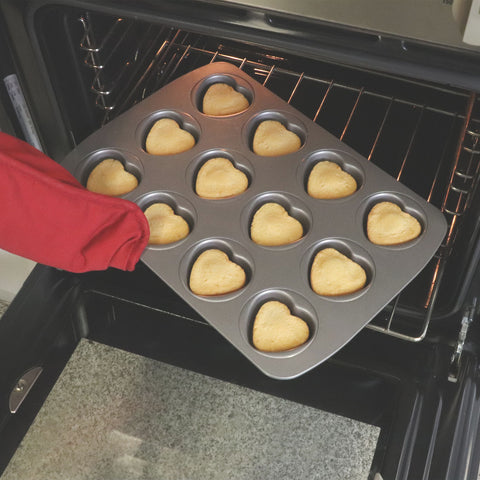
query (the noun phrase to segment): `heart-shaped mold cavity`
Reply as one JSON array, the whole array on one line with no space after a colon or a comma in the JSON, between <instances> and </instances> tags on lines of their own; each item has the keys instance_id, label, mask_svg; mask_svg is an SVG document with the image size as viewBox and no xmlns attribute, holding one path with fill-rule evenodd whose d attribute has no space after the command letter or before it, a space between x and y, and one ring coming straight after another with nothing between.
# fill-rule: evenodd
<instances>
[{"instance_id":1,"label":"heart-shaped mold cavity","mask_svg":"<svg viewBox=\"0 0 480 480\"><path fill-rule=\"evenodd\" d=\"M362 186L364 181L364 173L357 161L344 152L340 152L324 150L320 150L313 153L306 158L299 169L300 180L303 184L305 191L312 197L321 200L339 200L350 196L357 192Z\"/></svg>"},{"instance_id":2,"label":"heart-shaped mold cavity","mask_svg":"<svg viewBox=\"0 0 480 480\"><path fill-rule=\"evenodd\" d=\"M375 265L371 256L364 248L348 239L338 238L326 238L317 242L306 252L301 261L301 270L307 284L316 294L333 301L352 301L365 293L369 288L375 277Z\"/></svg>"},{"instance_id":3,"label":"heart-shaped mold cavity","mask_svg":"<svg viewBox=\"0 0 480 480\"><path fill-rule=\"evenodd\" d=\"M422 230L420 222L412 215L404 211L395 203L384 201L374 205L368 214L367 219L367 235L370 241L375 244L387 246L403 244L415 239L420 235Z\"/></svg>"},{"instance_id":4,"label":"heart-shaped mold cavity","mask_svg":"<svg viewBox=\"0 0 480 480\"><path fill-rule=\"evenodd\" d=\"M190 150L195 146L199 139L200 135L200 128L196 121L189 115L180 112L167 110L163 110L154 113L140 123L138 134L141 138L142 147L146 153L158 156L163 156L176 155Z\"/></svg>"},{"instance_id":5,"label":"heart-shaped mold cavity","mask_svg":"<svg viewBox=\"0 0 480 480\"><path fill-rule=\"evenodd\" d=\"M193 135L182 127L176 120L169 118L161 118L153 124L147 135L145 143L145 149L147 153L154 155L173 155L190 150L195 144L195 139Z\"/></svg>"},{"instance_id":6,"label":"heart-shaped mold cavity","mask_svg":"<svg viewBox=\"0 0 480 480\"><path fill-rule=\"evenodd\" d=\"M101 161L91 172L88 178L86 187L89 191L110 196L120 196L128 193L135 189L138 185L138 179L132 174L126 170L122 162L118 160L109 158Z\"/></svg>"},{"instance_id":7,"label":"heart-shaped mold cavity","mask_svg":"<svg viewBox=\"0 0 480 480\"><path fill-rule=\"evenodd\" d=\"M113 196L122 196L128 194L136 188L142 179L143 167L140 161L130 153L115 149L103 149L92 153L82 162L77 170L76 175L87 189L93 192Z\"/></svg>"},{"instance_id":8,"label":"heart-shaped mold cavity","mask_svg":"<svg viewBox=\"0 0 480 480\"><path fill-rule=\"evenodd\" d=\"M149 248L157 249L168 248L172 246L184 239L190 234L194 227L196 216L196 212L192 204L184 197L176 193L164 191L154 191L146 194L137 199L136 202L146 215L150 226L150 237Z\"/></svg>"},{"instance_id":9,"label":"heart-shaped mold cavity","mask_svg":"<svg viewBox=\"0 0 480 480\"><path fill-rule=\"evenodd\" d=\"M207 301L227 301L242 292L244 288L251 280L253 273L253 261L247 250L241 245L233 241L220 238L211 238L203 240L192 247L181 260L179 273L183 283L188 291Z\"/></svg>"},{"instance_id":10,"label":"heart-shaped mold cavity","mask_svg":"<svg viewBox=\"0 0 480 480\"><path fill-rule=\"evenodd\" d=\"M269 247L278 247L294 245L298 241L306 236L312 224L312 217L307 207L296 197L280 192L270 192L257 196L253 200L242 214L242 223L247 222L246 228L252 241L258 245Z\"/></svg>"},{"instance_id":11,"label":"heart-shaped mold cavity","mask_svg":"<svg viewBox=\"0 0 480 480\"><path fill-rule=\"evenodd\" d=\"M239 113L247 109L250 104L245 96L226 83L215 83L208 88L203 98L202 111L204 114L214 116L225 116Z\"/></svg>"},{"instance_id":12,"label":"heart-shaped mold cavity","mask_svg":"<svg viewBox=\"0 0 480 480\"><path fill-rule=\"evenodd\" d=\"M249 108L253 101L253 91L250 85L242 78L230 75L215 74L201 81L194 90L194 102L200 112L210 116L218 116L220 117L234 115L243 112Z\"/></svg>"},{"instance_id":13,"label":"heart-shaped mold cavity","mask_svg":"<svg viewBox=\"0 0 480 480\"><path fill-rule=\"evenodd\" d=\"M291 115L282 112L272 111L264 111L252 119L247 126L247 131L249 148L255 153L260 156L272 157L285 155L294 153L300 150L305 142L306 135L305 128L300 121Z\"/></svg>"},{"instance_id":14,"label":"heart-shaped mold cavity","mask_svg":"<svg viewBox=\"0 0 480 480\"><path fill-rule=\"evenodd\" d=\"M272 288L257 293L246 302L239 319L240 332L245 341L253 348L263 355L279 359L290 358L300 354L306 350L312 342L319 329L319 320L313 306L301 295L295 291ZM289 317L295 317L300 320L293 319Z\"/></svg>"},{"instance_id":15,"label":"heart-shaped mold cavity","mask_svg":"<svg viewBox=\"0 0 480 480\"><path fill-rule=\"evenodd\" d=\"M272 202L268 202L261 206L255 213L253 217L250 229L250 235L252 239L256 244L266 246L280 246L289 244L295 242L303 237L303 226L298 220L291 216L283 206L278 203Z\"/></svg>"},{"instance_id":16,"label":"heart-shaped mold cavity","mask_svg":"<svg viewBox=\"0 0 480 480\"><path fill-rule=\"evenodd\" d=\"M275 300L271 300L263 304L258 311L253 322L252 341L254 346L259 350L265 352L281 352L291 350L299 347L307 341L310 335L310 331L307 323L299 317L292 314L288 306L281 302Z\"/></svg>"},{"instance_id":17,"label":"heart-shaped mold cavity","mask_svg":"<svg viewBox=\"0 0 480 480\"><path fill-rule=\"evenodd\" d=\"M246 274L242 267L230 259L228 255L222 250L212 248L204 251L197 257L192 266L189 279L189 285L191 290L194 294L203 296L222 295L236 291L243 287L246 281Z\"/></svg>"},{"instance_id":18,"label":"heart-shaped mold cavity","mask_svg":"<svg viewBox=\"0 0 480 480\"><path fill-rule=\"evenodd\" d=\"M314 257L310 272L310 282L313 291L319 295L330 296L340 296L354 293L361 289L365 286L367 279L366 273L362 266L337 250L330 247L320 250Z\"/></svg>"},{"instance_id":19,"label":"heart-shaped mold cavity","mask_svg":"<svg viewBox=\"0 0 480 480\"><path fill-rule=\"evenodd\" d=\"M372 244L387 248L398 249L410 248L422 239L422 234L426 228L426 218L424 213L413 199L407 196L396 193L382 192L371 196L360 206L360 214L363 219L363 226L365 235Z\"/></svg>"},{"instance_id":20,"label":"heart-shaped mold cavity","mask_svg":"<svg viewBox=\"0 0 480 480\"><path fill-rule=\"evenodd\" d=\"M187 182L191 183L193 191L201 198L209 200L217 200L233 198L247 190L251 183L253 176L253 168L249 161L242 155L235 151L229 151L222 149L213 149L202 153L190 163L186 171Z\"/></svg>"},{"instance_id":21,"label":"heart-shaped mold cavity","mask_svg":"<svg viewBox=\"0 0 480 480\"><path fill-rule=\"evenodd\" d=\"M181 216L176 214L174 210L167 203L159 202L149 206L144 212L149 224L150 230L149 245L161 245L170 244L181 240L187 237L190 232L190 228L187 221Z\"/></svg>"},{"instance_id":22,"label":"heart-shaped mold cavity","mask_svg":"<svg viewBox=\"0 0 480 480\"><path fill-rule=\"evenodd\" d=\"M196 178L195 191L200 197L208 199L222 199L236 196L244 192L248 187L248 178L246 174L239 169L235 167L233 163L227 158L223 157L215 157L206 161L199 169Z\"/></svg>"},{"instance_id":23,"label":"heart-shaped mold cavity","mask_svg":"<svg viewBox=\"0 0 480 480\"><path fill-rule=\"evenodd\" d=\"M314 198L321 199L334 199L343 198L352 195L357 189L357 183L353 176L346 172L336 163L325 160L316 164L313 168L308 178L307 190L308 194Z\"/></svg>"}]
</instances>

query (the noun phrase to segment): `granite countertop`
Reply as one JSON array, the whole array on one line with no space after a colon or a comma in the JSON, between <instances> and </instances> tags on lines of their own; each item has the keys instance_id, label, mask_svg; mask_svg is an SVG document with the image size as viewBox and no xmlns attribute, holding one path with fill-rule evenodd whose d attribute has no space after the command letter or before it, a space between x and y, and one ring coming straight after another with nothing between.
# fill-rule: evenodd
<instances>
[{"instance_id":1,"label":"granite countertop","mask_svg":"<svg viewBox=\"0 0 480 480\"><path fill-rule=\"evenodd\" d=\"M82 340L50 394L25 438L2 476L2 480L64 480L129 480L134 479L157 480L280 480L284 479L325 480L367 480L379 433L378 428L156 361L87 340Z\"/></svg>"}]
</instances>

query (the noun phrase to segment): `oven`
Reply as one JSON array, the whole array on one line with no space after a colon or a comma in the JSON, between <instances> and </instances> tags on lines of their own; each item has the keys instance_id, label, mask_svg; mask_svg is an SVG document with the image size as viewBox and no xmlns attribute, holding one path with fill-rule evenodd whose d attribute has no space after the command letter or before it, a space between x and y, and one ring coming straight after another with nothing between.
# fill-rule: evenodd
<instances>
[{"instance_id":1,"label":"oven","mask_svg":"<svg viewBox=\"0 0 480 480\"><path fill-rule=\"evenodd\" d=\"M442 211L448 223L447 233L437 253L419 275L350 342L328 361L296 379L281 382L263 375L141 262L133 272L109 271L72 274L41 265L36 266L0 321L0 469L6 470L77 346L87 339L169 365L275 397L377 427L379 433L367 475L372 479L477 479L480 456L478 423L480 419L478 358L479 224L480 132L480 49L457 40L447 44L438 39L417 38L408 32L375 30L376 26L347 23L304 8L304 2L279 9L269 3L177 1L178 2L3 1L0 8L5 47L2 52L19 81L19 87L31 114L31 126L48 155L60 162L83 139L171 81L199 67L218 61L230 62ZM27 138L4 90L1 107L9 112L8 130Z\"/></svg>"}]
</instances>

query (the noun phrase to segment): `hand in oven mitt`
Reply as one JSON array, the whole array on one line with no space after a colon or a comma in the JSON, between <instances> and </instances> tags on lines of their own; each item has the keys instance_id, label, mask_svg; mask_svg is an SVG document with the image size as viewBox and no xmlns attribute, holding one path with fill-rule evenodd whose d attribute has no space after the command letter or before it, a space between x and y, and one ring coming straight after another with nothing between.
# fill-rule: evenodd
<instances>
[{"instance_id":1,"label":"hand in oven mitt","mask_svg":"<svg viewBox=\"0 0 480 480\"><path fill-rule=\"evenodd\" d=\"M0 132L0 248L43 264L73 272L82 272L105 269L113 267L123 270L133 270L149 240L149 227L147 219L140 208L130 201L94 193L87 190L63 167L27 143Z\"/></svg>"}]
</instances>

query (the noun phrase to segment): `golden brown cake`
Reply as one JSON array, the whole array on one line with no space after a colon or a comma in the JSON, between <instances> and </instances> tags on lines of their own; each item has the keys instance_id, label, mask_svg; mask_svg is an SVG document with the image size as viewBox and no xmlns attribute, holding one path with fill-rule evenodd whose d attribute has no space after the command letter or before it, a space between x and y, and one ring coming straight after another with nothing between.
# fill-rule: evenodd
<instances>
[{"instance_id":1,"label":"golden brown cake","mask_svg":"<svg viewBox=\"0 0 480 480\"><path fill-rule=\"evenodd\" d=\"M201 253L195 261L191 270L189 283L191 291L198 295L206 296L221 295L236 291L244 286L246 281L246 274L242 267L230 260L227 254L220 250L216 249L210 249Z\"/></svg>"},{"instance_id":2,"label":"golden brown cake","mask_svg":"<svg viewBox=\"0 0 480 480\"><path fill-rule=\"evenodd\" d=\"M146 149L147 153L155 155L172 155L184 152L190 150L195 144L195 139L191 133L181 128L179 124L175 120L168 118L162 118L154 123L147 136L146 141Z\"/></svg>"},{"instance_id":3,"label":"golden brown cake","mask_svg":"<svg viewBox=\"0 0 480 480\"><path fill-rule=\"evenodd\" d=\"M113 159L105 159L98 164L90 173L87 182L86 188L90 191L110 196L120 196L128 193L138 186L138 180L134 175L126 171L123 164L119 160Z\"/></svg>"},{"instance_id":4,"label":"golden brown cake","mask_svg":"<svg viewBox=\"0 0 480 480\"><path fill-rule=\"evenodd\" d=\"M220 157L210 159L202 165L197 175L195 191L200 197L208 199L220 199L235 196L245 191L248 186L248 178L244 173L235 167L229 159Z\"/></svg>"},{"instance_id":5,"label":"golden brown cake","mask_svg":"<svg viewBox=\"0 0 480 480\"><path fill-rule=\"evenodd\" d=\"M319 199L336 199L345 197L354 193L357 189L357 184L355 179L348 173L341 169L341 167L335 163L330 161L319 161L314 167L310 173L307 185L307 191L310 196Z\"/></svg>"},{"instance_id":6,"label":"golden brown cake","mask_svg":"<svg viewBox=\"0 0 480 480\"><path fill-rule=\"evenodd\" d=\"M148 221L150 228L150 233L149 244L159 245L172 243L180 240L186 237L189 233L189 226L185 219L180 216L175 214L172 208L167 203L156 203L149 206L144 213Z\"/></svg>"},{"instance_id":7,"label":"golden brown cake","mask_svg":"<svg viewBox=\"0 0 480 480\"><path fill-rule=\"evenodd\" d=\"M367 222L367 234L370 241L375 244L388 246L401 244L412 240L418 237L422 230L419 221L414 217L408 213L403 211L399 206L391 202L384 201L377 204L369 211Z\"/></svg>"},{"instance_id":8,"label":"golden brown cake","mask_svg":"<svg viewBox=\"0 0 480 480\"><path fill-rule=\"evenodd\" d=\"M300 318L291 314L290 310L286 305L278 301L268 301L261 306L255 318L253 326L253 335L252 340L255 347L259 350L266 352L279 352L293 349L298 347L305 343L309 337L309 328L306 322Z\"/></svg>"},{"instance_id":9,"label":"golden brown cake","mask_svg":"<svg viewBox=\"0 0 480 480\"><path fill-rule=\"evenodd\" d=\"M299 150L301 146L301 140L297 134L287 129L281 122L274 120L266 120L259 124L254 134L253 145L253 151L257 154L263 156L280 156L295 152Z\"/></svg>"},{"instance_id":10,"label":"golden brown cake","mask_svg":"<svg viewBox=\"0 0 480 480\"><path fill-rule=\"evenodd\" d=\"M327 248L318 252L315 257L312 265L310 275L311 287L317 294L327 296L335 296L344 295L356 292L365 286L367 278L365 271L360 265L333 248Z\"/></svg>"},{"instance_id":11,"label":"golden brown cake","mask_svg":"<svg viewBox=\"0 0 480 480\"><path fill-rule=\"evenodd\" d=\"M271 202L263 205L258 209L254 215L251 225L251 237L254 242L260 245L267 246L276 246L285 245L299 240L303 235L303 228L301 223L296 219L290 216L283 206L277 203Z\"/></svg>"},{"instance_id":12,"label":"golden brown cake","mask_svg":"<svg viewBox=\"0 0 480 480\"><path fill-rule=\"evenodd\" d=\"M208 88L203 98L203 103L202 110L204 114L215 116L224 116L239 113L245 110L249 107L249 102L245 96L241 92L237 91L232 87L225 83L215 83Z\"/></svg>"}]
</instances>

